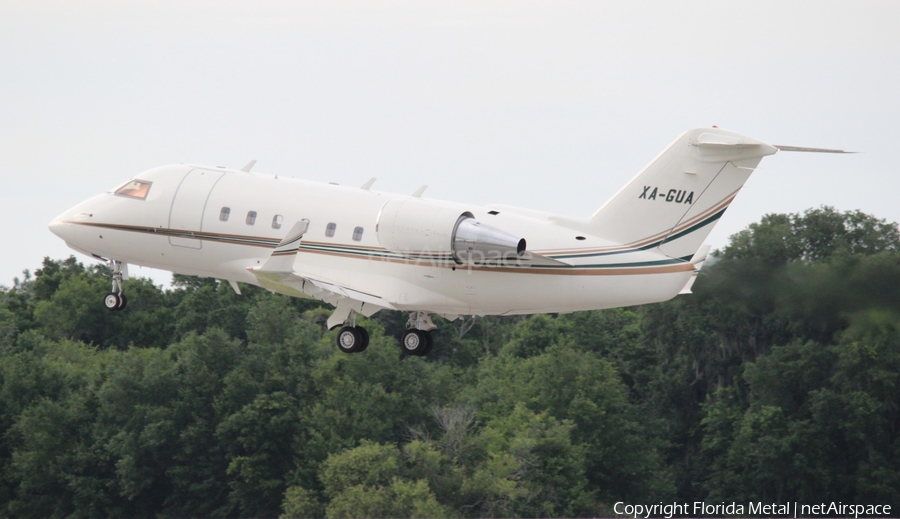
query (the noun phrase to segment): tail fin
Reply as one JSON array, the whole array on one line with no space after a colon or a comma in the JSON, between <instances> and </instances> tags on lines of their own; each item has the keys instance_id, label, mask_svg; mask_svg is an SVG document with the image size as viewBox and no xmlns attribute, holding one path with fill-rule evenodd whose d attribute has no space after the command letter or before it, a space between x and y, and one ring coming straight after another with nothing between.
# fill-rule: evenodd
<instances>
[{"instance_id":1,"label":"tail fin","mask_svg":"<svg viewBox=\"0 0 900 519\"><path fill-rule=\"evenodd\" d=\"M763 157L778 152L775 147L739 134L714 128L690 130L684 133L597 211L591 217L599 235L626 246L643 249L657 248L669 257L689 259L696 253L715 224Z\"/></svg>"}]
</instances>

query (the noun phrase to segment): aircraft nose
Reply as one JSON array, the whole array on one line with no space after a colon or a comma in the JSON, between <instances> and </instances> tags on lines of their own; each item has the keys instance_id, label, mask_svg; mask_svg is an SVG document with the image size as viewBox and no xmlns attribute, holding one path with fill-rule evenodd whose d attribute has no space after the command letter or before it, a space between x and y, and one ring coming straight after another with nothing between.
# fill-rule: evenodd
<instances>
[{"instance_id":1,"label":"aircraft nose","mask_svg":"<svg viewBox=\"0 0 900 519\"><path fill-rule=\"evenodd\" d=\"M57 217L49 223L48 227L51 232L61 238L65 240L66 229L70 224L65 223L61 217Z\"/></svg>"}]
</instances>

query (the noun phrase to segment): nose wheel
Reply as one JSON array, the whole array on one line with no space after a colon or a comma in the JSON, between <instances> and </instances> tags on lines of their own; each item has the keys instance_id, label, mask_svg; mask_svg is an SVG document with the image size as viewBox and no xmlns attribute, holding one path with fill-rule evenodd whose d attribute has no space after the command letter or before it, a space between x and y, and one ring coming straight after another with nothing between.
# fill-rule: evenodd
<instances>
[{"instance_id":1,"label":"nose wheel","mask_svg":"<svg viewBox=\"0 0 900 519\"><path fill-rule=\"evenodd\" d=\"M112 291L104 297L104 306L111 311L120 311L126 307L127 300L123 292L124 265L121 261L115 260L108 260L113 271L112 278Z\"/></svg>"}]
</instances>

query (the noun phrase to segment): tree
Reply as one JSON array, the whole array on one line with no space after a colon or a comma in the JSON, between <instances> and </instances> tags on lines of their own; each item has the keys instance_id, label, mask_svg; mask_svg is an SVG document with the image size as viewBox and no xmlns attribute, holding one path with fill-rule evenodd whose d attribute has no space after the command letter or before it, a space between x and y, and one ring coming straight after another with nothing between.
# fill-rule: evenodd
<instances>
[{"instance_id":1,"label":"tree","mask_svg":"<svg viewBox=\"0 0 900 519\"><path fill-rule=\"evenodd\" d=\"M411 481L402 477L405 471L400 453L396 447L363 441L360 446L337 455L330 455L323 465L321 478L330 501L326 508L326 518L401 517L449 517L451 512L439 504L424 480Z\"/></svg>"},{"instance_id":2,"label":"tree","mask_svg":"<svg viewBox=\"0 0 900 519\"><path fill-rule=\"evenodd\" d=\"M578 351L565 337L559 337L559 343L549 347L542 354L524 359L511 354L504 354L481 362L478 383L467 396L483 418L511 413L520 402L535 413L546 412L555 419L571 421L573 444L585 446L585 469L591 489L596 489L599 500L607 502L651 496L666 499L672 492L670 476L662 467L658 447L650 434L654 422L629 403L626 391L617 372L610 362L591 352Z\"/></svg>"}]
</instances>

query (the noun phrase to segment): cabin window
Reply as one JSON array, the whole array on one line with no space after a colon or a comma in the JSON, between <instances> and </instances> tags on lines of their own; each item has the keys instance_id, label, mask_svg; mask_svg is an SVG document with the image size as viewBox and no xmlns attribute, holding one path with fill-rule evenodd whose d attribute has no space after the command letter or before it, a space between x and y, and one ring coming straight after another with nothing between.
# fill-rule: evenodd
<instances>
[{"instance_id":1,"label":"cabin window","mask_svg":"<svg viewBox=\"0 0 900 519\"><path fill-rule=\"evenodd\" d=\"M325 234L328 237L333 237L335 233L336 228L336 224L332 222L333 223L328 223L326 227Z\"/></svg>"},{"instance_id":2,"label":"cabin window","mask_svg":"<svg viewBox=\"0 0 900 519\"><path fill-rule=\"evenodd\" d=\"M114 193L115 195L138 199L142 200L146 199L148 193L152 182L150 182L134 179L132 179L124 185L118 188Z\"/></svg>"},{"instance_id":3,"label":"cabin window","mask_svg":"<svg viewBox=\"0 0 900 519\"><path fill-rule=\"evenodd\" d=\"M282 225L283 219L282 215L276 215L273 217L272 224L272 228L275 229L280 229Z\"/></svg>"},{"instance_id":4,"label":"cabin window","mask_svg":"<svg viewBox=\"0 0 900 519\"><path fill-rule=\"evenodd\" d=\"M257 216L257 212L255 211L249 211L247 214L246 220L246 224L249 225L254 225Z\"/></svg>"},{"instance_id":5,"label":"cabin window","mask_svg":"<svg viewBox=\"0 0 900 519\"><path fill-rule=\"evenodd\" d=\"M355 241L361 241L364 229L361 227L355 227L354 231L353 232L352 239Z\"/></svg>"},{"instance_id":6,"label":"cabin window","mask_svg":"<svg viewBox=\"0 0 900 519\"><path fill-rule=\"evenodd\" d=\"M219 220L224 222L229 220L230 212L231 211L230 207L222 207L220 211L219 218Z\"/></svg>"}]
</instances>

